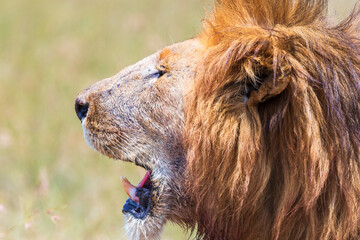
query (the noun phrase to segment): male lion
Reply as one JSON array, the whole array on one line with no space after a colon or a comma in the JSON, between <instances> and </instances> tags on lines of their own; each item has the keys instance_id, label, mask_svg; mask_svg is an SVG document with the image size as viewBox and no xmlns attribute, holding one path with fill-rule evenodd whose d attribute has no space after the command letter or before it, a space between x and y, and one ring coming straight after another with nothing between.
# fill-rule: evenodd
<instances>
[{"instance_id":1,"label":"male lion","mask_svg":"<svg viewBox=\"0 0 360 240\"><path fill-rule=\"evenodd\" d=\"M354 13L339 25L331 26L326 18L327 0L217 0L214 11L205 19L202 33L195 38L165 48L110 78L101 81L80 93L76 101L76 112L82 123L85 139L90 146L108 157L131 162L149 171L137 187L123 179L123 185L129 197L123 209L128 234L134 239L157 239L165 222L169 220L196 231L198 239L360 239L360 48L358 13Z\"/></svg>"}]
</instances>

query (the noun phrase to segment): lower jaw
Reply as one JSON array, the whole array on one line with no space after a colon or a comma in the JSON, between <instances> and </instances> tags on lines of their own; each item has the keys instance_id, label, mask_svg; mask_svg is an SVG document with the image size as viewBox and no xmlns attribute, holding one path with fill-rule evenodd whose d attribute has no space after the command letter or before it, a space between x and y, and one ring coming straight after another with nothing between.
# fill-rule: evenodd
<instances>
[{"instance_id":1,"label":"lower jaw","mask_svg":"<svg viewBox=\"0 0 360 240\"><path fill-rule=\"evenodd\" d=\"M139 219L144 219L148 215L150 210L153 193L153 186L151 176L151 171L147 171L144 177L136 187L129 182L126 178L122 178L122 184L123 188L129 197L126 201L122 211L125 214L131 214L134 218Z\"/></svg>"},{"instance_id":2,"label":"lower jaw","mask_svg":"<svg viewBox=\"0 0 360 240\"><path fill-rule=\"evenodd\" d=\"M144 219L149 213L150 208L151 204L151 190L146 189L142 189L143 193L141 194L146 195L150 195L144 197L139 204L135 202L130 198L127 199L125 204L124 204L122 212L125 214L129 213L130 214L135 218L138 219Z\"/></svg>"},{"instance_id":3,"label":"lower jaw","mask_svg":"<svg viewBox=\"0 0 360 240\"><path fill-rule=\"evenodd\" d=\"M131 214L126 214L124 215L125 221L125 226L124 226L127 236L128 234L129 239L136 240L143 240L147 239L151 240L156 239L160 239L160 237L163 227L164 226L166 222L166 218L161 216L159 217L151 216L147 215L144 219L138 219L134 218Z\"/></svg>"}]
</instances>

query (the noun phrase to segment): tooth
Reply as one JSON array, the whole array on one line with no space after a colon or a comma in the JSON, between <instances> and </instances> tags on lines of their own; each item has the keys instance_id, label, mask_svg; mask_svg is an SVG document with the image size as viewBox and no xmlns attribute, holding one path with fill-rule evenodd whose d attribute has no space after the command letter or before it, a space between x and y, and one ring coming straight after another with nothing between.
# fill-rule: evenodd
<instances>
[{"instance_id":1,"label":"tooth","mask_svg":"<svg viewBox=\"0 0 360 240\"><path fill-rule=\"evenodd\" d=\"M127 178L125 178L121 177L122 186L126 193L130 198L130 199L139 204L139 199L136 195L136 191L137 191L136 187L129 182Z\"/></svg>"}]
</instances>

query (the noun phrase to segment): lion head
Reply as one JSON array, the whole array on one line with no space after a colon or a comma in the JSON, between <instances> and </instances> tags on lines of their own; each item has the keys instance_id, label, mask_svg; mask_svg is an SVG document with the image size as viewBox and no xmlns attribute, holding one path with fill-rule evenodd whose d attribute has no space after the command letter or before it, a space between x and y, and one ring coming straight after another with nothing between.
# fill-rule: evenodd
<instances>
[{"instance_id":1,"label":"lion head","mask_svg":"<svg viewBox=\"0 0 360 240\"><path fill-rule=\"evenodd\" d=\"M197 237L205 239L358 239L360 234L360 50L358 14L355 10L352 15L338 25L331 25L326 17L327 0L217 0L214 10L204 21L202 33L190 40L169 46L129 67L112 77L98 82L81 92L75 102L76 112L82 123L85 139L90 146L108 157L131 162L148 170L144 178L136 187L123 178L123 186L129 197L123 208L128 234L134 239L157 239L165 222L169 220L197 231Z\"/></svg>"}]
</instances>

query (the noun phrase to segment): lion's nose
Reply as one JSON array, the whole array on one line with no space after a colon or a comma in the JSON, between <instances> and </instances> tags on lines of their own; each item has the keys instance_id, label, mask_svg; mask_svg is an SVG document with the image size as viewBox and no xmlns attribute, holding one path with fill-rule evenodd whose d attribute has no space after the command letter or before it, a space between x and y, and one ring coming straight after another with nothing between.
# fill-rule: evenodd
<instances>
[{"instance_id":1,"label":"lion's nose","mask_svg":"<svg viewBox=\"0 0 360 240\"><path fill-rule=\"evenodd\" d=\"M89 103L83 101L78 98L77 98L75 102L75 110L78 117L82 122L83 120L86 116L88 111L89 105Z\"/></svg>"}]
</instances>

